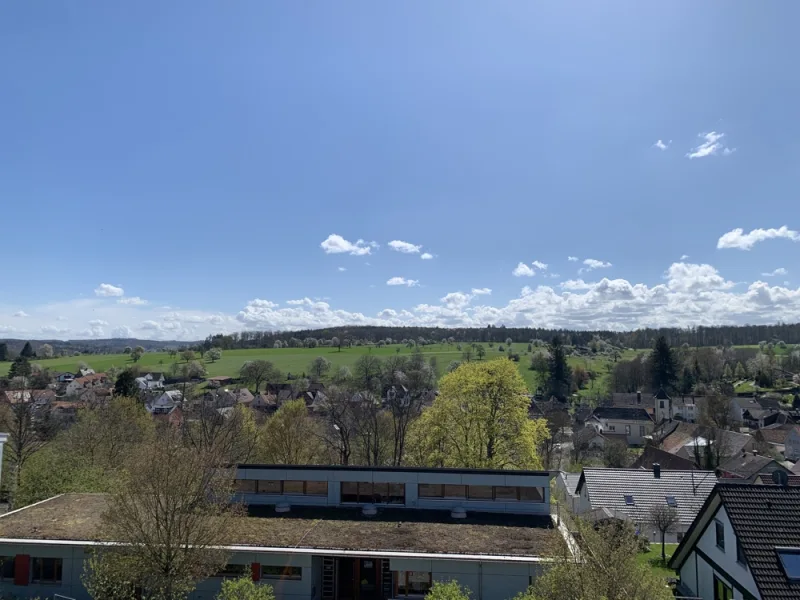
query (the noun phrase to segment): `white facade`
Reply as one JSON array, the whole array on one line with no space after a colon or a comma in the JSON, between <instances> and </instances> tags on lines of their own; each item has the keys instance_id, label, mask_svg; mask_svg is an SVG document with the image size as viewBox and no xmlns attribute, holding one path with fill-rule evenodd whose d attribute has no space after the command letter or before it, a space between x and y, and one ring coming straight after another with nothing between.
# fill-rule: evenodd
<instances>
[{"instance_id":1,"label":"white facade","mask_svg":"<svg viewBox=\"0 0 800 600\"><path fill-rule=\"evenodd\" d=\"M625 435L627 442L629 446L639 446L644 445L646 437L652 434L654 425L652 421L613 419L602 418L594 416L588 424L600 432L612 434Z\"/></svg>"},{"instance_id":2,"label":"white facade","mask_svg":"<svg viewBox=\"0 0 800 600\"><path fill-rule=\"evenodd\" d=\"M716 583L715 578L731 589L733 593L732 598L737 599L747 598L746 592L752 598L760 599L761 597L747 566L737 562L737 544L733 529L724 508L720 506L681 568L680 575L682 584L692 591L694 595L703 600L715 600L714 590ZM724 548L718 547L716 537L716 523L720 523L724 532Z\"/></svg>"}]
</instances>

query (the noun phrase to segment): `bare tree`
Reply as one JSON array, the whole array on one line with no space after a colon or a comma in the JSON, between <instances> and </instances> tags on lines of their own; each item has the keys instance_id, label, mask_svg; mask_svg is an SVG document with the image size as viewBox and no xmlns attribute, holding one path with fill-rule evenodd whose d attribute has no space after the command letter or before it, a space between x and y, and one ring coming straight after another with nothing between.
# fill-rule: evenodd
<instances>
[{"instance_id":1,"label":"bare tree","mask_svg":"<svg viewBox=\"0 0 800 600\"><path fill-rule=\"evenodd\" d=\"M16 508L15 503L17 490L19 489L22 469L28 460L47 443L48 436L42 431L41 424L38 418L36 404L30 390L20 389L13 392L16 396L17 401L5 406L2 416L2 424L9 437L6 446L6 453L13 470L13 486L9 508Z\"/></svg>"},{"instance_id":2,"label":"bare tree","mask_svg":"<svg viewBox=\"0 0 800 600\"><path fill-rule=\"evenodd\" d=\"M240 405L235 406L228 416L223 416L218 409L226 407L217 395L201 401L186 413L182 428L185 444L201 452L210 452L223 457L226 464L246 463L254 456L259 440L259 432L250 409Z\"/></svg>"},{"instance_id":3,"label":"bare tree","mask_svg":"<svg viewBox=\"0 0 800 600\"><path fill-rule=\"evenodd\" d=\"M327 390L321 407L324 415L323 419L324 425L321 429L320 434L323 442L334 452L339 455L339 463L343 465L349 464L352 451L352 442L355 426L353 413L352 394L346 389L339 387L332 387Z\"/></svg>"},{"instance_id":4,"label":"bare tree","mask_svg":"<svg viewBox=\"0 0 800 600\"><path fill-rule=\"evenodd\" d=\"M665 545L665 535L674 531L679 522L679 517L676 509L668 504L657 504L651 508L649 515L649 522L660 532L661 540L661 546L662 560L666 562Z\"/></svg>"},{"instance_id":5,"label":"bare tree","mask_svg":"<svg viewBox=\"0 0 800 600\"><path fill-rule=\"evenodd\" d=\"M128 480L107 500L107 507L102 517L102 538L121 543L99 550L83 578L87 589L100 592L93 597L102 597L113 575L124 580L116 584L131 591L137 587L141 588L147 597L168 600L182 600L193 590L197 582L212 575L226 564L229 554L221 549L227 541L226 536L233 527L238 507L228 501L233 490L231 470L220 468L221 457L182 446L180 434L165 428L152 443L145 444L132 454L127 465Z\"/></svg>"},{"instance_id":6,"label":"bare tree","mask_svg":"<svg viewBox=\"0 0 800 600\"><path fill-rule=\"evenodd\" d=\"M353 411L355 426L354 430L358 444L360 458L365 465L375 466L385 464L391 441L391 426L388 421L388 416L381 408L379 400L369 393L364 393L359 401L355 403Z\"/></svg>"}]
</instances>

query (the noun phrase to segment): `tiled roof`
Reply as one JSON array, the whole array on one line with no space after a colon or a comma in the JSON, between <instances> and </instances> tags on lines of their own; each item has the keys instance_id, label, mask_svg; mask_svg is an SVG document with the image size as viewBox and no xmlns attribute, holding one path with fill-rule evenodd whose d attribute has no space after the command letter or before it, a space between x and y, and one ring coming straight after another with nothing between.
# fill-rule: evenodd
<instances>
[{"instance_id":1,"label":"tiled roof","mask_svg":"<svg viewBox=\"0 0 800 600\"><path fill-rule=\"evenodd\" d=\"M669 424L668 434L662 438L661 448L671 453L676 453L695 438L709 438L709 429L696 424L680 422L673 428L671 423ZM722 441L725 456L732 456L738 453L752 440L751 436L726 430L717 430L716 434Z\"/></svg>"},{"instance_id":2,"label":"tiled roof","mask_svg":"<svg viewBox=\"0 0 800 600\"><path fill-rule=\"evenodd\" d=\"M668 452L651 445L647 445L640 456L636 460L632 466L634 468L640 468L651 469L654 463L659 463L662 469L687 470L693 470L697 468L692 460Z\"/></svg>"},{"instance_id":3,"label":"tiled roof","mask_svg":"<svg viewBox=\"0 0 800 600\"><path fill-rule=\"evenodd\" d=\"M644 408L623 407L599 407L594 410L593 416L603 419L640 421L653 421L647 412Z\"/></svg>"},{"instance_id":4,"label":"tiled roof","mask_svg":"<svg viewBox=\"0 0 800 600\"><path fill-rule=\"evenodd\" d=\"M786 437L793 426L784 424L773 424L757 430L754 435L761 438L764 441L771 444L784 444Z\"/></svg>"},{"instance_id":5,"label":"tiled roof","mask_svg":"<svg viewBox=\"0 0 800 600\"><path fill-rule=\"evenodd\" d=\"M720 484L717 489L733 528L743 550L751 573L763 600L795 600L800 597L800 581L790 581L785 575L775 548L780 546L800 548L800 487L784 487L772 485L760 485Z\"/></svg>"},{"instance_id":6,"label":"tiled roof","mask_svg":"<svg viewBox=\"0 0 800 600\"><path fill-rule=\"evenodd\" d=\"M719 470L737 475L743 478L748 478L752 476L765 471L766 467L775 461L771 457L747 453L743 453L732 457L719 465Z\"/></svg>"},{"instance_id":7,"label":"tiled roof","mask_svg":"<svg viewBox=\"0 0 800 600\"><path fill-rule=\"evenodd\" d=\"M657 505L665 505L667 496L674 496L677 504L676 508L681 526L689 527L717 482L713 471L683 470L661 470L660 477L656 478L652 470L599 468L584 468L577 491L586 486L592 510L603 507L625 514L633 521L642 524L649 523L652 508ZM634 505L626 505L625 495L633 496Z\"/></svg>"},{"instance_id":8,"label":"tiled roof","mask_svg":"<svg viewBox=\"0 0 800 600\"><path fill-rule=\"evenodd\" d=\"M576 495L576 488L580 479L581 475L580 473L576 473L560 472L559 476L561 477L565 484L567 491L572 495Z\"/></svg>"}]
</instances>

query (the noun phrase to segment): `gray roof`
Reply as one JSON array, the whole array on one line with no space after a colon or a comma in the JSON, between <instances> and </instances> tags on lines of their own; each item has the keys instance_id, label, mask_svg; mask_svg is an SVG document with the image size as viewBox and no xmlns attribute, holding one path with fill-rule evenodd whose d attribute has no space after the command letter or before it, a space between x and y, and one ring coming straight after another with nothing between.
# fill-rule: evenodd
<instances>
[{"instance_id":1,"label":"gray roof","mask_svg":"<svg viewBox=\"0 0 800 600\"><path fill-rule=\"evenodd\" d=\"M569 494L574 495L576 494L576 489L581 476L581 473L570 473L561 471L559 475L562 479Z\"/></svg>"},{"instance_id":2,"label":"gray roof","mask_svg":"<svg viewBox=\"0 0 800 600\"><path fill-rule=\"evenodd\" d=\"M659 478L654 477L653 470L598 468L584 468L576 492L586 486L592 510L599 508L611 509L617 514L625 514L633 521L640 524L649 523L651 509L657 505L665 505L667 496L675 497L677 504L676 508L681 526L688 527L692 522L716 483L714 471L682 470L662 470ZM633 496L634 505L626 505L625 495Z\"/></svg>"},{"instance_id":3,"label":"gray roof","mask_svg":"<svg viewBox=\"0 0 800 600\"><path fill-rule=\"evenodd\" d=\"M644 408L638 407L597 407L594 411L593 415L599 418L606 419L616 420L647 421L652 422L652 419Z\"/></svg>"}]
</instances>

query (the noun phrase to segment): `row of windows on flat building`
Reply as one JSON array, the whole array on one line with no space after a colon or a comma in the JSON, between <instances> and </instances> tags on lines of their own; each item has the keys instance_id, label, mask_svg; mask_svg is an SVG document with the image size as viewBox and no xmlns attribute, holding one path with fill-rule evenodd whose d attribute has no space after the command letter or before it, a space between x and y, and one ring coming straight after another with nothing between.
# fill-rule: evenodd
<instances>
[{"instance_id":1,"label":"row of windows on flat building","mask_svg":"<svg viewBox=\"0 0 800 600\"><path fill-rule=\"evenodd\" d=\"M30 568L28 576L28 583L60 583L62 579L63 563L61 558L48 558L32 557L30 560ZM16 564L15 557L11 556L0 557L0 581L7 582L14 582L16 571Z\"/></svg>"},{"instance_id":2,"label":"row of windows on flat building","mask_svg":"<svg viewBox=\"0 0 800 600\"><path fill-rule=\"evenodd\" d=\"M639 436L644 437L646 434L646 429L644 425L639 425ZM615 432L617 427L613 424L607 424L607 432ZM630 436L631 434L631 425L625 425L625 435Z\"/></svg>"},{"instance_id":3,"label":"row of windows on flat building","mask_svg":"<svg viewBox=\"0 0 800 600\"><path fill-rule=\"evenodd\" d=\"M527 486L495 486L473 485L427 484L418 484L418 497L432 499L454 499L511 502L544 502L544 488ZM348 503L405 504L405 483L340 482L341 503ZM328 496L328 482L320 481L241 480L236 480L236 490L241 493L287 495Z\"/></svg>"}]
</instances>

